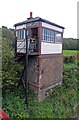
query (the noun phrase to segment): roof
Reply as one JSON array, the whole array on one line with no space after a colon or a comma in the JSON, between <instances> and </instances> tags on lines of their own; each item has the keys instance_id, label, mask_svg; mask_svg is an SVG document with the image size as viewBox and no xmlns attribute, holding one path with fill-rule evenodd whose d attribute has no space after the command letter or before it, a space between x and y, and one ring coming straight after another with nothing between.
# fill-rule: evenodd
<instances>
[{"instance_id":1,"label":"roof","mask_svg":"<svg viewBox=\"0 0 79 120\"><path fill-rule=\"evenodd\" d=\"M25 21L14 24L14 27L24 24L30 23L31 22L40 21L53 25L63 29L66 29L64 27L54 23L47 20L43 19L39 17L34 17L36 18L29 18Z\"/></svg>"}]
</instances>

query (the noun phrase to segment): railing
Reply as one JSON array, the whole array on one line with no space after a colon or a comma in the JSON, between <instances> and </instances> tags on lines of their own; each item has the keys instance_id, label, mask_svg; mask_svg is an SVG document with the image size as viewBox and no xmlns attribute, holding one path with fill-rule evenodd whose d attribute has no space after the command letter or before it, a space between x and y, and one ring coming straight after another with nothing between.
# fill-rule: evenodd
<instances>
[{"instance_id":1,"label":"railing","mask_svg":"<svg viewBox=\"0 0 79 120\"><path fill-rule=\"evenodd\" d=\"M25 39L21 41L17 41L17 39L15 40L15 54L17 54L17 50L19 50L18 53L21 53L22 50L24 50L24 52L23 53L25 53L26 52L26 42ZM38 52L39 51L39 39L37 38L35 39L35 44L29 43L28 48L29 50L28 50L29 53ZM20 42L18 46L17 43ZM23 44L23 47L22 47L22 44ZM23 44L23 42L25 43ZM21 46L21 47L20 46ZM19 48L20 47L20 48ZM19 49L20 49L20 50Z\"/></svg>"},{"instance_id":2,"label":"railing","mask_svg":"<svg viewBox=\"0 0 79 120\"><path fill-rule=\"evenodd\" d=\"M17 46L17 50L23 43L24 42L25 43L26 42L24 38L21 42L20 40L21 43ZM25 46L24 44L22 48L21 49L20 47L19 54L21 51L22 50L26 47L26 43Z\"/></svg>"},{"instance_id":3,"label":"railing","mask_svg":"<svg viewBox=\"0 0 79 120\"><path fill-rule=\"evenodd\" d=\"M21 50L25 49L26 45L25 44L23 48L20 48L19 52L20 54Z\"/></svg>"},{"instance_id":4,"label":"railing","mask_svg":"<svg viewBox=\"0 0 79 120\"><path fill-rule=\"evenodd\" d=\"M22 42L16 47L19 47L24 41L25 43L25 39L21 40L23 41L19 41Z\"/></svg>"}]
</instances>

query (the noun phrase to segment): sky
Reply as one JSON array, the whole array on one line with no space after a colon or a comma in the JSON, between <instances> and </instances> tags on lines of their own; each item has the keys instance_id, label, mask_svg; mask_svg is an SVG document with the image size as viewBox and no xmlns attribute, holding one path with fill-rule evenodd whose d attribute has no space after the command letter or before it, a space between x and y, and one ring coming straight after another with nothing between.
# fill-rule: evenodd
<instances>
[{"instance_id":1,"label":"sky","mask_svg":"<svg viewBox=\"0 0 79 120\"><path fill-rule=\"evenodd\" d=\"M0 0L0 27L3 26L7 26L9 28L13 28L13 25L16 23L26 20L29 16L30 12L33 12L33 17L37 17L38 16L50 21L57 24L65 27L64 34L64 38L77 38L77 4L78 0Z\"/></svg>"}]
</instances>

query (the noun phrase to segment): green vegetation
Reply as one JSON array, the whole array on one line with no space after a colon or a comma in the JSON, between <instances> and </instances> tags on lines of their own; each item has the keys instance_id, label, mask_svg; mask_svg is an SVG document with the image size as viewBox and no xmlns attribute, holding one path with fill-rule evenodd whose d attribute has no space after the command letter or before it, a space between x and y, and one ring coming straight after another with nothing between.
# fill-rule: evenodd
<instances>
[{"instance_id":1,"label":"green vegetation","mask_svg":"<svg viewBox=\"0 0 79 120\"><path fill-rule=\"evenodd\" d=\"M38 105L38 102L33 100L33 96L31 99L30 105L28 106L33 106L29 108L30 112L30 117L34 118L32 117L34 116L38 118L40 117L40 118L44 117L42 118L72 118L72 115L73 117L75 113L76 115L76 109L75 111L74 107L77 102L77 86L76 82L77 84L76 73L77 75L76 70L76 68L77 67L73 66L70 68L66 66L66 69L65 67L64 65L64 71L63 82L62 86L57 87L53 89L52 89L48 92L50 96L45 100L42 103L41 101ZM73 72L73 75L72 75L69 73ZM74 67L75 69L73 69Z\"/></svg>"},{"instance_id":2,"label":"green vegetation","mask_svg":"<svg viewBox=\"0 0 79 120\"><path fill-rule=\"evenodd\" d=\"M79 39L68 38L64 38L63 41L64 45L63 43L63 49L66 50L79 50Z\"/></svg>"},{"instance_id":3,"label":"green vegetation","mask_svg":"<svg viewBox=\"0 0 79 120\"><path fill-rule=\"evenodd\" d=\"M76 116L77 116L77 112L76 107L79 100L79 96L77 86L78 88L77 84L79 84L77 80L78 78L79 80L79 75L78 71L79 69L77 66L76 62L72 62L71 64L70 60L68 63L64 63L63 74L63 81L62 85L54 88L48 91L48 95L49 95L44 101L40 102L38 102L34 93L30 90L29 91L28 102L29 100L28 107L28 114L26 111L26 106L24 100L24 94L23 90L21 86L17 90L17 86L18 82L20 76L19 75L21 71L22 67L22 65L20 64L15 64L14 61L14 52L12 48L12 40L11 36L6 38L6 35L4 31L3 42L2 40L3 50L3 63L2 61L3 67L2 71L3 73L3 110L10 116L11 120L18 119L28 118L46 118L44 119L51 118L56 118L57 120L60 118L72 118ZM64 53L67 57L67 54L73 55L71 52L67 53L67 51L64 51ZM11 35L8 30L7 29L7 34L9 34Z\"/></svg>"},{"instance_id":4,"label":"green vegetation","mask_svg":"<svg viewBox=\"0 0 79 120\"><path fill-rule=\"evenodd\" d=\"M6 90L3 90L3 109L11 119L12 120L17 120L17 119L21 120L21 118L27 118L28 116L27 112L26 111L26 106L24 100L24 94L22 90L22 88L18 89L15 87L14 86L11 90L10 88Z\"/></svg>"},{"instance_id":5,"label":"green vegetation","mask_svg":"<svg viewBox=\"0 0 79 120\"><path fill-rule=\"evenodd\" d=\"M19 73L21 69L21 64L20 66L17 62L17 65L14 61L14 52L12 46L13 39L13 35L10 30L6 29L1 30L5 32L2 33L2 73L3 85L3 89L7 88L5 89L12 87L14 85L15 87L15 83L16 85L19 79ZM6 35L6 30L7 32L7 37L5 37ZM10 37L9 35L10 33Z\"/></svg>"},{"instance_id":6,"label":"green vegetation","mask_svg":"<svg viewBox=\"0 0 79 120\"><path fill-rule=\"evenodd\" d=\"M63 50L64 57L65 56L70 56L77 55L78 51L79 50Z\"/></svg>"},{"instance_id":7,"label":"green vegetation","mask_svg":"<svg viewBox=\"0 0 79 120\"><path fill-rule=\"evenodd\" d=\"M77 96L77 66L76 66L73 64L69 63L68 65L64 65L63 82L62 86L59 86L55 88L48 91L49 97L44 100L45 101L39 102L38 102L33 92L30 91L29 94L29 105L28 103L29 117L32 118L71 118L77 115L76 106L77 103L79 98ZM14 88L14 90L8 90L4 91L3 97L4 95L3 103L3 107L7 114L11 116L10 117L14 119L15 117L20 119L28 117L28 115L25 108L24 98L24 94L21 87L19 88L21 89Z\"/></svg>"},{"instance_id":8,"label":"green vegetation","mask_svg":"<svg viewBox=\"0 0 79 120\"><path fill-rule=\"evenodd\" d=\"M1 39L2 35L1 28L0 30L0 107L2 107L2 88L1 90L2 86L2 58L1 60L2 54L2 37Z\"/></svg>"}]
</instances>

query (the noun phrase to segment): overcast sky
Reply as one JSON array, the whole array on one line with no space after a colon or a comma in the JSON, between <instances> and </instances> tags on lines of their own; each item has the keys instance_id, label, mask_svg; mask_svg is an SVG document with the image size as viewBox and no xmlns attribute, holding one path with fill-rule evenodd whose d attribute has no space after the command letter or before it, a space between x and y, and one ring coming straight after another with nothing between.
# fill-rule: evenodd
<instances>
[{"instance_id":1,"label":"overcast sky","mask_svg":"<svg viewBox=\"0 0 79 120\"><path fill-rule=\"evenodd\" d=\"M29 17L29 13L32 12L33 12L33 17L37 17L38 16L43 18L60 25L65 27L64 36L64 37L71 38L69 37L77 38L77 1L79 0L0 0L0 27L3 26L3 25L8 27L9 28L13 28L13 25L18 22L24 21L25 20Z\"/></svg>"}]
</instances>

